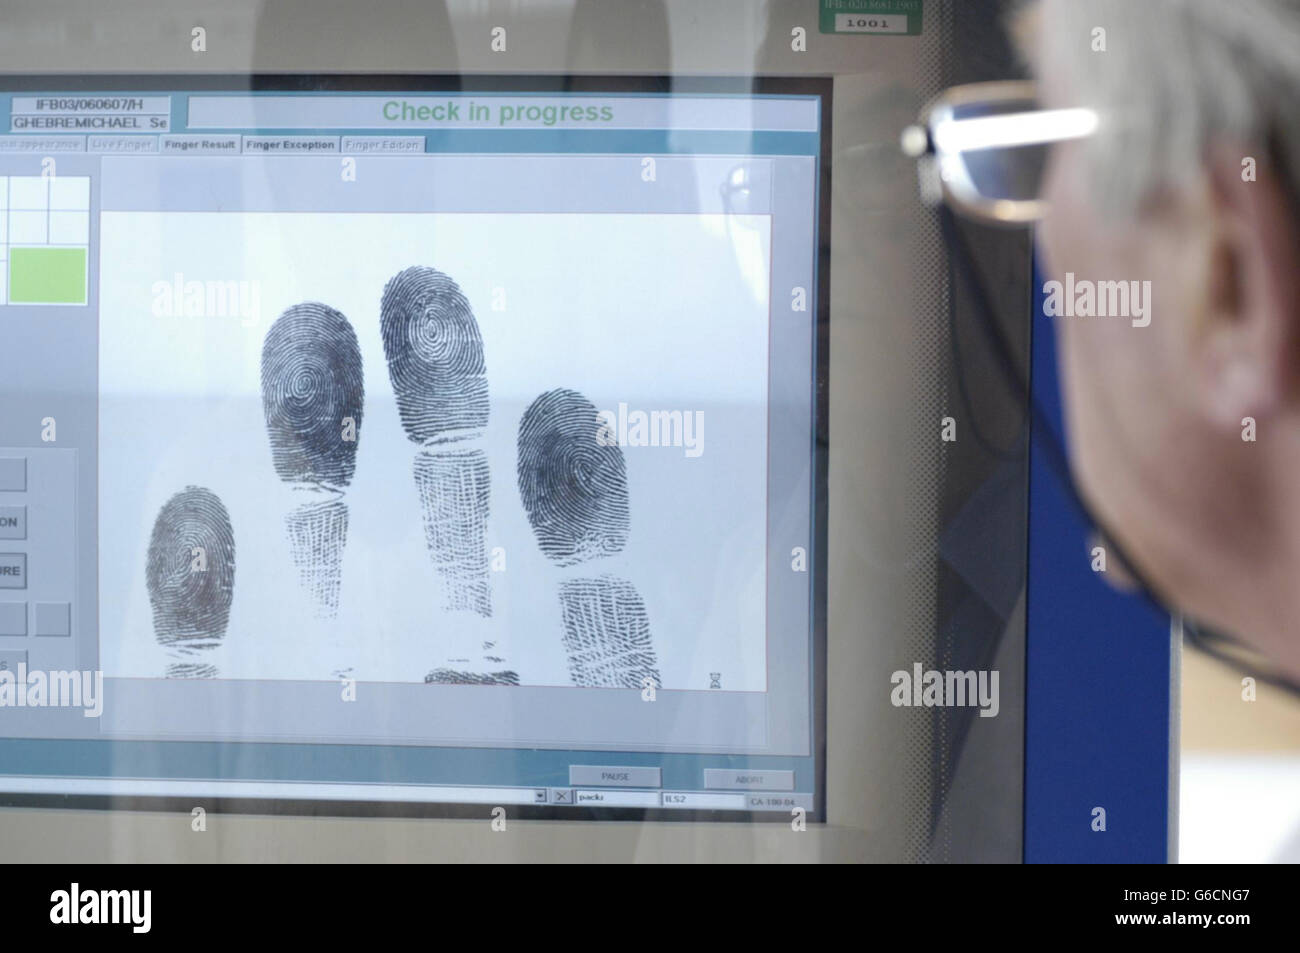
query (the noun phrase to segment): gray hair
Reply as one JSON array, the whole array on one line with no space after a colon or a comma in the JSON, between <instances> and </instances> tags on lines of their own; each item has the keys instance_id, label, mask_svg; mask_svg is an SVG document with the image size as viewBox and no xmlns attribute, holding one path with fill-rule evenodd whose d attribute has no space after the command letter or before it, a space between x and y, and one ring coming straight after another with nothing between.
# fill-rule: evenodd
<instances>
[{"instance_id":1,"label":"gray hair","mask_svg":"<svg viewBox=\"0 0 1300 953\"><path fill-rule=\"evenodd\" d=\"M1142 201L1162 191L1190 186L1202 176L1208 151L1217 143L1239 148L1263 167L1275 161L1279 178L1290 186L1292 196L1300 195L1300 0L1043 0L1037 38L1022 35L1021 45L1040 77L1047 69L1061 71L1076 104L1098 109L1103 125L1091 142L1094 193L1113 210L1132 213ZM1095 29L1104 28L1105 52L1094 51Z\"/></svg>"}]
</instances>

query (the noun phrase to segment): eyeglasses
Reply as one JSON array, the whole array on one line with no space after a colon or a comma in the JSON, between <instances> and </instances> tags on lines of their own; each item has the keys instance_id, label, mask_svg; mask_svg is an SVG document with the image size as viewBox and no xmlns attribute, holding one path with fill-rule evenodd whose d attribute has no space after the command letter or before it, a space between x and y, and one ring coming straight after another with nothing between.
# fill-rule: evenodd
<instances>
[{"instance_id":1,"label":"eyeglasses","mask_svg":"<svg viewBox=\"0 0 1300 953\"><path fill-rule=\"evenodd\" d=\"M968 287L986 338L1007 379L1024 396L1036 444L1079 516L1097 535L1106 540L1111 558L1133 582L1138 596L1162 614L1179 617L1169 602L1151 585L1083 497L1074 480L1062 441L1030 388L1028 376L995 313L973 255L956 220L957 215L986 224L1007 227L1028 226L1040 220L1048 208L1041 191L1051 145L1094 135L1100 124L1096 112L1086 108L1040 109L1033 83L1016 81L972 84L951 88L923 109L919 122L904 129L899 142L904 153L918 161L918 179L923 202L938 207L939 222L956 272ZM1235 639L1180 616L1186 642L1260 680L1300 697L1300 685ZM953 356L958 375L962 373L958 354Z\"/></svg>"},{"instance_id":2,"label":"eyeglasses","mask_svg":"<svg viewBox=\"0 0 1300 953\"><path fill-rule=\"evenodd\" d=\"M1047 207L1040 194L1051 145L1093 135L1099 127L1098 113L1088 108L1040 109L1035 83L1020 81L969 84L951 88L924 108L918 123L905 129L899 142L905 154L917 159L922 199L933 206L942 200L960 214L988 224L1019 227L1040 220Z\"/></svg>"}]
</instances>

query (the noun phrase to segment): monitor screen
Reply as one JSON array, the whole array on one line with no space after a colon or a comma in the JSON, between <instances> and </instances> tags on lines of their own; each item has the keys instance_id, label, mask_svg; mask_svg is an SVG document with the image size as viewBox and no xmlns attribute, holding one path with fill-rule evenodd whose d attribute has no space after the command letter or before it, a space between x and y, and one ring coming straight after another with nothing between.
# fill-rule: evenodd
<instances>
[{"instance_id":1,"label":"monitor screen","mask_svg":"<svg viewBox=\"0 0 1300 953\"><path fill-rule=\"evenodd\" d=\"M583 80L579 91L561 79L300 77L8 79L0 102L0 592L0 799L12 804L158 805L204 798L248 810L476 816L497 806L526 817L751 820L823 817L825 637L826 289L829 80Z\"/></svg>"}]
</instances>

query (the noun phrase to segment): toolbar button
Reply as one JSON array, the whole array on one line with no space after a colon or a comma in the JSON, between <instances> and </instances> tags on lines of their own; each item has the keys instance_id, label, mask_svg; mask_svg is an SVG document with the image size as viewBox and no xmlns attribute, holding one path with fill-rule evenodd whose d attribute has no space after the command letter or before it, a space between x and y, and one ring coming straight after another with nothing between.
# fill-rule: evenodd
<instances>
[{"instance_id":1,"label":"toolbar button","mask_svg":"<svg viewBox=\"0 0 1300 953\"><path fill-rule=\"evenodd\" d=\"M789 791L794 789L794 772L790 770L709 769L704 769L704 786L708 789L728 789Z\"/></svg>"},{"instance_id":2,"label":"toolbar button","mask_svg":"<svg viewBox=\"0 0 1300 953\"><path fill-rule=\"evenodd\" d=\"M26 490L26 457L0 457L0 491L22 492Z\"/></svg>"},{"instance_id":3,"label":"toolbar button","mask_svg":"<svg viewBox=\"0 0 1300 953\"><path fill-rule=\"evenodd\" d=\"M70 636L71 632L70 619L70 604L65 602L59 603L43 603L39 602L34 604L34 635L39 636L64 637Z\"/></svg>"},{"instance_id":4,"label":"toolbar button","mask_svg":"<svg viewBox=\"0 0 1300 953\"><path fill-rule=\"evenodd\" d=\"M571 765L569 769L570 786L656 787L661 787L661 769L657 767L627 766Z\"/></svg>"},{"instance_id":5,"label":"toolbar button","mask_svg":"<svg viewBox=\"0 0 1300 953\"><path fill-rule=\"evenodd\" d=\"M0 589L25 589L27 585L27 557L25 553L0 553Z\"/></svg>"},{"instance_id":6,"label":"toolbar button","mask_svg":"<svg viewBox=\"0 0 1300 953\"><path fill-rule=\"evenodd\" d=\"M0 506L0 539L25 539L27 530L26 513L26 506L20 505Z\"/></svg>"},{"instance_id":7,"label":"toolbar button","mask_svg":"<svg viewBox=\"0 0 1300 953\"><path fill-rule=\"evenodd\" d=\"M0 636L27 636L27 604L23 602L0 602Z\"/></svg>"}]
</instances>

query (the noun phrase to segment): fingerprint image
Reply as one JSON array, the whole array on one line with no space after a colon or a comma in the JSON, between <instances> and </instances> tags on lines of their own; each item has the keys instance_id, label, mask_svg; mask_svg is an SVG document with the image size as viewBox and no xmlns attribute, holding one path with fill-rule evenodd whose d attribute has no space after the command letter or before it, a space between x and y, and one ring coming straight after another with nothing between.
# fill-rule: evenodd
<instances>
[{"instance_id":1,"label":"fingerprint image","mask_svg":"<svg viewBox=\"0 0 1300 953\"><path fill-rule=\"evenodd\" d=\"M622 448L616 445L604 445L597 437L601 425L594 404L573 390L558 389L541 394L528 408L521 419L518 435L517 477L522 503L543 554L563 567L623 550L630 530L626 471Z\"/></svg>"},{"instance_id":2,"label":"fingerprint image","mask_svg":"<svg viewBox=\"0 0 1300 953\"><path fill-rule=\"evenodd\" d=\"M390 376L402 424L412 442L426 444L470 437L485 428L489 415L488 390L483 345L478 324L461 289L450 277L431 267L410 267L389 280L382 295L380 328Z\"/></svg>"},{"instance_id":3,"label":"fingerprint image","mask_svg":"<svg viewBox=\"0 0 1300 953\"><path fill-rule=\"evenodd\" d=\"M362 361L356 333L341 312L311 301L288 308L271 326L263 344L261 368L262 399L274 468L282 481L329 498L301 505L285 517L291 556L318 618L332 618L338 613L342 567L349 517L341 492L353 479L364 401Z\"/></svg>"},{"instance_id":4,"label":"fingerprint image","mask_svg":"<svg viewBox=\"0 0 1300 953\"><path fill-rule=\"evenodd\" d=\"M438 668L426 675L424 680L426 684L460 684L483 685L506 685L515 686L519 685L519 675L513 671L505 671L482 673L446 668Z\"/></svg>"},{"instance_id":5,"label":"fingerprint image","mask_svg":"<svg viewBox=\"0 0 1300 953\"><path fill-rule=\"evenodd\" d=\"M414 475L422 510L427 546L443 584L445 608L472 610L484 616L491 616L491 598L488 559L484 543L489 513L490 476L486 456L480 449L453 451L421 451L415 458Z\"/></svg>"},{"instance_id":6,"label":"fingerprint image","mask_svg":"<svg viewBox=\"0 0 1300 953\"><path fill-rule=\"evenodd\" d=\"M416 456L414 474L429 553L442 583L445 608L470 610L488 618L492 613L486 542L491 474L484 454L476 449L446 451L435 448L481 438L489 416L488 390L483 344L478 324L460 287L448 275L429 267L410 267L396 275L386 284L381 301L380 330L401 423L409 439L423 448Z\"/></svg>"},{"instance_id":7,"label":"fingerprint image","mask_svg":"<svg viewBox=\"0 0 1300 953\"><path fill-rule=\"evenodd\" d=\"M348 508L339 497L303 504L290 511L285 518L285 527L290 543L291 556L298 571L300 584L309 594L323 616L332 617L337 613L341 586L342 561L348 526Z\"/></svg>"},{"instance_id":8,"label":"fingerprint image","mask_svg":"<svg viewBox=\"0 0 1300 953\"><path fill-rule=\"evenodd\" d=\"M359 436L364 398L362 362L356 334L344 315L320 303L303 303L287 309L271 326L263 344L261 368L262 399L274 466L282 481L347 486L355 471L357 439L344 439L346 419L352 420L355 436Z\"/></svg>"},{"instance_id":9,"label":"fingerprint image","mask_svg":"<svg viewBox=\"0 0 1300 953\"><path fill-rule=\"evenodd\" d=\"M648 617L644 603L632 584L609 574L593 578L576 578L563 581L559 587L564 630L563 641L572 683L584 687L606 687L643 688L643 679L650 678L654 685L661 685L656 656L651 643Z\"/></svg>"},{"instance_id":10,"label":"fingerprint image","mask_svg":"<svg viewBox=\"0 0 1300 953\"><path fill-rule=\"evenodd\" d=\"M235 565L234 537L229 515L221 500L207 488L189 486L172 496L161 508L155 520L148 549L146 565L146 583L153 616L155 636L170 658L165 673L168 677L216 677L216 667L201 656L219 645L224 638L233 596Z\"/></svg>"}]
</instances>

